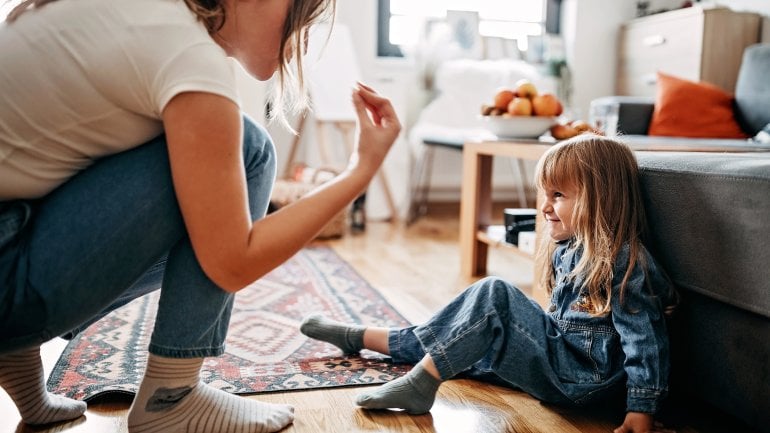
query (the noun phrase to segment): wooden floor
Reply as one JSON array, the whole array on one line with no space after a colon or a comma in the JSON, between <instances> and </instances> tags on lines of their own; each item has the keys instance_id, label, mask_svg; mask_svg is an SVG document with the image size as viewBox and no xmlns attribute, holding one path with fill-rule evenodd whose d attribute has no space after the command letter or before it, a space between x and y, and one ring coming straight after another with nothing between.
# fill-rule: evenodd
<instances>
[{"instance_id":1,"label":"wooden floor","mask_svg":"<svg viewBox=\"0 0 770 433\"><path fill-rule=\"evenodd\" d=\"M250 397L263 401L295 405L296 421L284 432L299 433L350 432L402 432L491 433L500 432L545 433L612 432L624 415L615 411L576 411L544 405L523 393L482 383L465 380L452 380L443 384L430 414L415 417L392 411L366 411L356 408L352 400L363 388L345 388L326 390L271 393ZM341 239L328 242L395 306L405 316L414 323L421 322L458 293L473 280L459 276L458 227L458 208L451 206L433 211L408 227L400 223L369 223L364 233L347 235ZM56 432L91 433L126 432L127 402L91 404L85 416L75 421L47 428L31 428L22 424L13 404L4 392L0 391L0 432ZM493 250L490 254L490 273L505 277L524 290L529 290L532 277L531 262L509 252ZM675 417L675 431L690 433L712 433L733 431L724 420L681 413ZM44 346L44 364L50 369L64 346L63 340L56 340Z\"/></svg>"}]
</instances>

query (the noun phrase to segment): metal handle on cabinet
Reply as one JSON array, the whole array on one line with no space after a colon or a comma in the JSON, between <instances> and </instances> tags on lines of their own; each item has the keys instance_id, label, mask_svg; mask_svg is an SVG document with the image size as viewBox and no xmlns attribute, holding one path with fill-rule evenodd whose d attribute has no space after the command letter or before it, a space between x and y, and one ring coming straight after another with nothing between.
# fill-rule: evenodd
<instances>
[{"instance_id":1,"label":"metal handle on cabinet","mask_svg":"<svg viewBox=\"0 0 770 433\"><path fill-rule=\"evenodd\" d=\"M645 46L652 47L662 45L666 43L666 37L662 35L652 35L645 37L642 42Z\"/></svg>"},{"instance_id":2,"label":"metal handle on cabinet","mask_svg":"<svg viewBox=\"0 0 770 433\"><path fill-rule=\"evenodd\" d=\"M657 74L653 73L647 73L649 74L644 74L641 78L642 83L649 86L652 86L657 84Z\"/></svg>"}]
</instances>

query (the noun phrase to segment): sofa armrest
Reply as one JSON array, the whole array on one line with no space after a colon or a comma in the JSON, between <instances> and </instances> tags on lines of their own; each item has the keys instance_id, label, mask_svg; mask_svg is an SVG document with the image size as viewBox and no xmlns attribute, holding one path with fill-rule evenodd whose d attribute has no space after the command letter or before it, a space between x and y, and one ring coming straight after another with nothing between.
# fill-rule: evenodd
<instances>
[{"instance_id":1,"label":"sofa armrest","mask_svg":"<svg viewBox=\"0 0 770 433\"><path fill-rule=\"evenodd\" d=\"M592 100L591 105L618 105L618 118L617 133L625 135L647 135L648 130L654 107L654 97L624 96L608 96Z\"/></svg>"}]
</instances>

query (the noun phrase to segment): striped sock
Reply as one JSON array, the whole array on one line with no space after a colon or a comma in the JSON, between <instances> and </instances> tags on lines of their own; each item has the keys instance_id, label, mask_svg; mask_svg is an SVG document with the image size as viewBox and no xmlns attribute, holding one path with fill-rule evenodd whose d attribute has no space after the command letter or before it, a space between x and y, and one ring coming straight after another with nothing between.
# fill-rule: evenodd
<instances>
[{"instance_id":1,"label":"striped sock","mask_svg":"<svg viewBox=\"0 0 770 433\"><path fill-rule=\"evenodd\" d=\"M133 433L202 433L207 432L236 433L265 433L279 431L294 421L293 407L286 405L270 404L236 396L211 387L198 380L203 358L182 359L162 357L150 354L145 375L129 412L128 421L129 431Z\"/></svg>"},{"instance_id":2,"label":"striped sock","mask_svg":"<svg viewBox=\"0 0 770 433\"><path fill-rule=\"evenodd\" d=\"M305 318L300 326L300 331L306 336L333 344L347 354L357 353L364 348L363 338L366 327L359 325L350 325L330 320L319 314L314 314Z\"/></svg>"},{"instance_id":3,"label":"striped sock","mask_svg":"<svg viewBox=\"0 0 770 433\"><path fill-rule=\"evenodd\" d=\"M83 415L87 406L85 402L75 400L46 392L44 373L39 347L35 347L0 356L0 385L9 395L16 405L24 422L33 425L44 424L75 419Z\"/></svg>"}]
</instances>

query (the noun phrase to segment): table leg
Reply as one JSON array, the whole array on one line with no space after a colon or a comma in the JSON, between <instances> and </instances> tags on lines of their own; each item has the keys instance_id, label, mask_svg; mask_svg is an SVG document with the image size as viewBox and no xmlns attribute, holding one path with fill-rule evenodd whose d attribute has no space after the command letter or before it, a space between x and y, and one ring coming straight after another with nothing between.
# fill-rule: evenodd
<instances>
[{"instance_id":1,"label":"table leg","mask_svg":"<svg viewBox=\"0 0 770 433\"><path fill-rule=\"evenodd\" d=\"M491 198L492 156L480 154L466 148L463 153L463 172L461 192L460 235L461 263L461 271L463 276L474 276L486 274L488 246L477 238L478 227L490 224L491 210Z\"/></svg>"}]
</instances>

